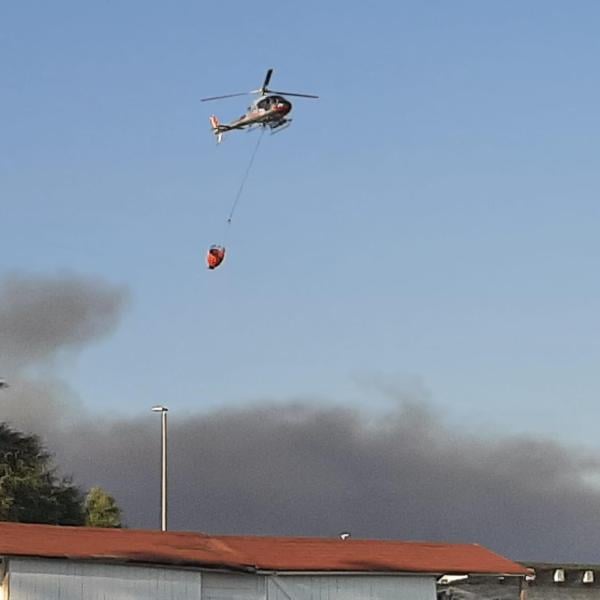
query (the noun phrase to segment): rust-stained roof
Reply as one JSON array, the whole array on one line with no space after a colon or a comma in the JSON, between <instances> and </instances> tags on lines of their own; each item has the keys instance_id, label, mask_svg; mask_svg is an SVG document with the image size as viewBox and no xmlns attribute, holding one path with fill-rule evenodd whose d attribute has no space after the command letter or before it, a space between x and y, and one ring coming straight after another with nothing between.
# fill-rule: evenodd
<instances>
[{"instance_id":1,"label":"rust-stained roof","mask_svg":"<svg viewBox=\"0 0 600 600\"><path fill-rule=\"evenodd\" d=\"M367 572L458 573L520 575L529 573L526 568L476 544L457 544L325 538L241 536L215 536L196 533L119 529L107 529L9 523L0 523L0 555L128 562L251 571L260 570L268 571Z\"/></svg>"}]
</instances>

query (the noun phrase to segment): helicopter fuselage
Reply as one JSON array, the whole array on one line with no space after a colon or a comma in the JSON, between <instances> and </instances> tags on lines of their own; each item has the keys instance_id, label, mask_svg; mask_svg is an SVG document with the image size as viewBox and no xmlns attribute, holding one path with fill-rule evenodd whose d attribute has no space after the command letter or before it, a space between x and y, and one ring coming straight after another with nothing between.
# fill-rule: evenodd
<instances>
[{"instance_id":1,"label":"helicopter fuselage","mask_svg":"<svg viewBox=\"0 0 600 600\"><path fill-rule=\"evenodd\" d=\"M221 124L217 116L213 114L209 119L212 130L217 139L217 143L221 142L224 133L230 131L238 129L250 129L256 126L268 127L272 130L283 128L291 123L291 119L287 117L292 108L292 104L285 96L290 96L316 99L319 96L303 93L278 91L272 90L268 87L274 70L270 68L267 72L263 84L259 89L245 92L202 98L202 102L217 100L251 94L259 94L259 98L248 109L244 115L228 124Z\"/></svg>"},{"instance_id":2,"label":"helicopter fuselage","mask_svg":"<svg viewBox=\"0 0 600 600\"><path fill-rule=\"evenodd\" d=\"M238 119L228 124L219 125L220 131L227 131L233 129L241 129L255 125L260 124L271 127L273 129L288 121L286 117L290 112L292 108L292 103L281 95L267 95L260 98L256 101L248 108L247 112Z\"/></svg>"}]
</instances>

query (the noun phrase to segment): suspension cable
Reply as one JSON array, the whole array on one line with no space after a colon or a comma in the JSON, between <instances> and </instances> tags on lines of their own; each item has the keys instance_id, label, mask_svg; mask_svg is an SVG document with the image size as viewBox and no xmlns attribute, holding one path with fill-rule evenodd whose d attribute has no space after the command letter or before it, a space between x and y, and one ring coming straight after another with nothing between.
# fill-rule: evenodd
<instances>
[{"instance_id":1,"label":"suspension cable","mask_svg":"<svg viewBox=\"0 0 600 600\"><path fill-rule=\"evenodd\" d=\"M265 129L263 126L256 143L249 162L241 181L230 211L226 221L227 226L231 225L232 220L239 201L241 197L244 187L249 175L262 140Z\"/></svg>"}]
</instances>

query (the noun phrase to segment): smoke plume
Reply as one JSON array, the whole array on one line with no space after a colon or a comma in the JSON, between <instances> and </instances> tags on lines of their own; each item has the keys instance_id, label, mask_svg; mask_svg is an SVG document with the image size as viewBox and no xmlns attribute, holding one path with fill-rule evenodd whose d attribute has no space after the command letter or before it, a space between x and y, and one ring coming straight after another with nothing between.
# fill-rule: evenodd
<instances>
[{"instance_id":1,"label":"smoke plume","mask_svg":"<svg viewBox=\"0 0 600 600\"><path fill-rule=\"evenodd\" d=\"M169 424L170 528L220 533L336 536L341 531L351 531L353 537L365 537L478 542L518 560L598 562L597 540L600 534L600 490L593 482L600 473L599 455L534 436L491 436L450 427L428 404L416 399L394 403L388 414L378 417L357 409L309 401L264 403L201 414L171 414ZM0 283L0 366L14 369L18 383L2 393L4 415L16 425L43 435L61 468L85 488L98 483L114 494L124 511L128 526L157 527L159 512L159 451L157 420L151 418L104 420L80 410L76 424L63 418L67 408L73 413L72 395L66 382L38 383L28 370L69 351L73 353L112 331L121 318L126 292L105 283L70 277L47 279L16 277Z\"/></svg>"},{"instance_id":2,"label":"smoke plume","mask_svg":"<svg viewBox=\"0 0 600 600\"><path fill-rule=\"evenodd\" d=\"M73 351L112 331L117 324L126 296L125 291L96 280L84 279L71 275L50 278L15 275L0 281L0 365L5 372L17 370L55 358L65 351Z\"/></svg>"},{"instance_id":3,"label":"smoke plume","mask_svg":"<svg viewBox=\"0 0 600 600\"><path fill-rule=\"evenodd\" d=\"M600 472L600 458L549 440L524 437L501 437L490 439L451 430L425 406L403 403L383 418L373 420L355 409L318 407L307 403L279 404L279 402L170 420L170 511L172 528L234 534L271 534L333 536L349 529L354 537L365 537L478 542L514 558L544 560L597 561L597 537L599 532L600 490L587 481ZM156 423L142 420L86 426L69 434L69 446L61 449L64 464L89 484L99 481L114 491L126 509L128 524L154 528L158 525L159 455Z\"/></svg>"}]
</instances>

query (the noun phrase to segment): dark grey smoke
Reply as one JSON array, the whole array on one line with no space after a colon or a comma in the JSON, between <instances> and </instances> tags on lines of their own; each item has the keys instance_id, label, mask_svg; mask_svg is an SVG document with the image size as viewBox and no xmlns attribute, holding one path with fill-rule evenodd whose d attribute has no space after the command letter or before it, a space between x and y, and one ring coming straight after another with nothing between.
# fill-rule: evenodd
<instances>
[{"instance_id":1,"label":"dark grey smoke","mask_svg":"<svg viewBox=\"0 0 600 600\"><path fill-rule=\"evenodd\" d=\"M39 277L16 275L0 281L0 366L5 374L59 356L62 352L79 348L98 338L111 332L118 322L126 297L125 291L98 280L66 275L55 277Z\"/></svg>"},{"instance_id":2,"label":"dark grey smoke","mask_svg":"<svg viewBox=\"0 0 600 600\"><path fill-rule=\"evenodd\" d=\"M211 532L332 536L349 529L353 536L478 542L516 559L544 561L600 562L600 488L592 482L600 475L600 458L595 454L532 436L490 436L450 427L425 404L415 401L403 401L381 418L347 407L331 407L308 402L263 404L203 414L183 415L171 404L170 423L170 516L172 528ZM154 527L158 525L159 461L158 419L103 420L76 410L68 386L60 381L38 383L25 369L90 343L113 329L121 314L125 296L122 289L73 277L56 280L13 279L0 285L0 341L3 360L16 367L16 381L2 393L4 414L16 425L44 435L59 464L85 487L98 483L112 492L124 508L129 526ZM76 424L63 418L66 412L79 414Z\"/></svg>"},{"instance_id":3,"label":"dark grey smoke","mask_svg":"<svg viewBox=\"0 0 600 600\"><path fill-rule=\"evenodd\" d=\"M450 428L423 406L405 403L379 420L348 408L329 408L298 404L259 405L197 416L170 413L170 512L172 528L218 533L308 535L332 536L349 529L354 537L370 537L477 542L517 559L600 562L597 540L600 534L600 490L586 481L600 471L599 458L548 440L525 437L482 438ZM159 458L158 419L142 419L100 424L85 423L53 443L63 465L88 485L99 483L114 492L125 509L129 526L154 527L158 526Z\"/></svg>"}]
</instances>

